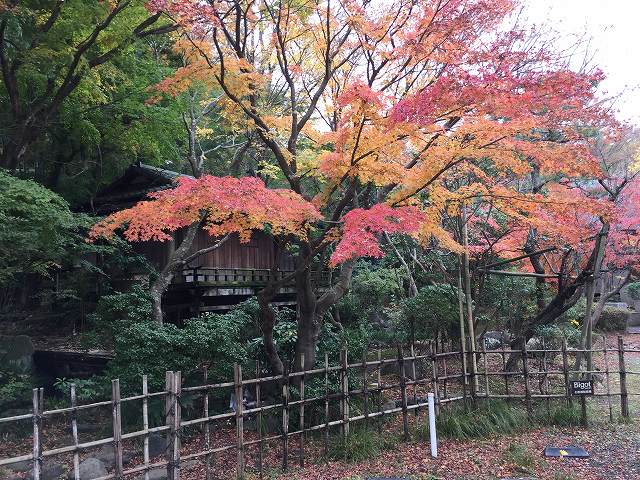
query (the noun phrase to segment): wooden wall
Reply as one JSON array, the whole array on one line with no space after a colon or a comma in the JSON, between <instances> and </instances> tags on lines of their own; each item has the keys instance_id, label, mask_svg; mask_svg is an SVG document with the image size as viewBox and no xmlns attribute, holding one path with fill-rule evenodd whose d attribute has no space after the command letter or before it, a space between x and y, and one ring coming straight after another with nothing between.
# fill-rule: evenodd
<instances>
[{"instance_id":1,"label":"wooden wall","mask_svg":"<svg viewBox=\"0 0 640 480\"><path fill-rule=\"evenodd\" d=\"M189 266L235 268L270 269L274 264L276 256L276 246L271 237L261 232L255 232L252 236L251 241L247 243L241 243L237 235L233 235L219 248L200 257L192 262ZM170 253L174 247L171 241L165 242L137 242L132 246L136 252L144 255L153 263L156 268L162 268L167 264ZM210 237L205 231L201 230L196 237L191 252L213 245L218 239ZM285 253L281 255L280 270L293 270L293 259ZM178 242L182 237L182 232L177 232Z\"/></svg>"}]
</instances>

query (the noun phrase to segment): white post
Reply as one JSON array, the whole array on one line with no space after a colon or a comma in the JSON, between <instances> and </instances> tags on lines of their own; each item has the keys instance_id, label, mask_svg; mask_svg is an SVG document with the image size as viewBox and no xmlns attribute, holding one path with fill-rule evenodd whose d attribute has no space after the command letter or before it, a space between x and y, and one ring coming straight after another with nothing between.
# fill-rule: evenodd
<instances>
[{"instance_id":1,"label":"white post","mask_svg":"<svg viewBox=\"0 0 640 480\"><path fill-rule=\"evenodd\" d=\"M436 426L435 402L433 393L428 393L428 405L429 425L429 429L431 452L431 456L435 458L437 457L437 449Z\"/></svg>"}]
</instances>

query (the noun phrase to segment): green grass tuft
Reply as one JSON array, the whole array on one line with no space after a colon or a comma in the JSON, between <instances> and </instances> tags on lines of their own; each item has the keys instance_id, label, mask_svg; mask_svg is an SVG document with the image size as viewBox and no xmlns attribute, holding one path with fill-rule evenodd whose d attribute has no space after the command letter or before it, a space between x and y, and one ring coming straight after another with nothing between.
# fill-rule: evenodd
<instances>
[{"instance_id":1,"label":"green grass tuft","mask_svg":"<svg viewBox=\"0 0 640 480\"><path fill-rule=\"evenodd\" d=\"M330 445L328 456L333 459L338 460L345 460L351 462L359 462L376 457L384 450L393 447L397 442L397 437L393 436L382 436L376 431L364 428L359 429L354 429L345 437L340 437Z\"/></svg>"}]
</instances>

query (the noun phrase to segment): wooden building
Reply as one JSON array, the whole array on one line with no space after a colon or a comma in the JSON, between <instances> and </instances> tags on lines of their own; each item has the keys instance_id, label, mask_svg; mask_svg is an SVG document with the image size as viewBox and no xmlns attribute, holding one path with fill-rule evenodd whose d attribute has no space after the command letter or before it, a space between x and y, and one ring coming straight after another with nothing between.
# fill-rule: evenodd
<instances>
[{"instance_id":1,"label":"wooden building","mask_svg":"<svg viewBox=\"0 0 640 480\"><path fill-rule=\"evenodd\" d=\"M249 243L241 243L237 236L233 236L217 249L199 257L176 276L163 301L163 307L168 319L174 321L199 315L204 312L228 309L254 295L269 280L278 257L278 275L284 275L293 270L293 259L283 251L278 255L276 243L267 235L257 230ZM100 191L93 201L92 208L96 214L105 215L133 205L146 197L149 193L173 187L182 174L139 163L129 167L122 176ZM181 240L182 232L174 234L174 240L163 242L141 242L133 244L134 251L144 255L159 270L166 265L172 251ZM295 305L295 291L292 284L282 288L274 303L282 305ZM195 240L192 252L211 245L217 241L201 229Z\"/></svg>"}]
</instances>

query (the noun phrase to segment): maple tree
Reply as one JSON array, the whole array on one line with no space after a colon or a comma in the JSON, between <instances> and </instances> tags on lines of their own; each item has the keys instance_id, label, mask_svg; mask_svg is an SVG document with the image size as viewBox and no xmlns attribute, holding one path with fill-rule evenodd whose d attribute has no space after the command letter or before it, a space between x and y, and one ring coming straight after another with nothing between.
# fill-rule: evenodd
<instances>
[{"instance_id":1,"label":"maple tree","mask_svg":"<svg viewBox=\"0 0 640 480\"><path fill-rule=\"evenodd\" d=\"M381 255L379 243L381 233L406 233L423 243L436 241L457 252L462 248L441 223L444 211L454 213L477 198L491 198L494 207L515 218L531 218L536 205L546 202L542 193L514 189L514 178L524 179L533 171L570 177L592 175L599 166L589 148L586 127L610 128L611 120L605 107L594 102L595 88L603 77L600 71L571 71L568 59L537 31L508 26L519 2L512 0L432 0L421 2L400 0L372 3L367 0L316 1L292 0L269 3L233 0L203 2L188 0L151 0L146 5L153 14L162 12L179 24L189 62L157 87L160 94L177 95L195 81L205 83L223 93L218 102L221 116L231 128L250 132L269 154L264 169L274 183L317 207L323 218L308 218L314 227L309 235L285 238L285 243L294 247L298 318L296 361L299 369L303 354L307 368L314 366L317 337L326 312L347 292L356 257ZM273 341L274 313L269 304L283 283L275 279L257 294L261 310L260 324L272 369L279 373L284 369ZM328 263L341 269L328 290L316 291L311 283L311 270L324 267ZM148 213L155 211L153 201L144 207Z\"/></svg>"},{"instance_id":2,"label":"maple tree","mask_svg":"<svg viewBox=\"0 0 640 480\"><path fill-rule=\"evenodd\" d=\"M194 259L219 247L231 233L237 234L242 242L249 242L252 231L268 227L274 235L295 236L301 239L307 238L309 222L321 219L320 214L314 206L290 190L268 189L259 178L248 178L218 177L204 175L199 178L182 177L175 188L150 194L150 199L110 215L93 226L89 234L89 240L114 237L116 230L123 229L124 236L128 241L168 240L172 238L172 233L186 228L185 237L151 288L154 319L162 324L161 296L172 281L174 273ZM193 239L199 228L220 239L216 244L193 252L189 252L193 244Z\"/></svg>"}]
</instances>

